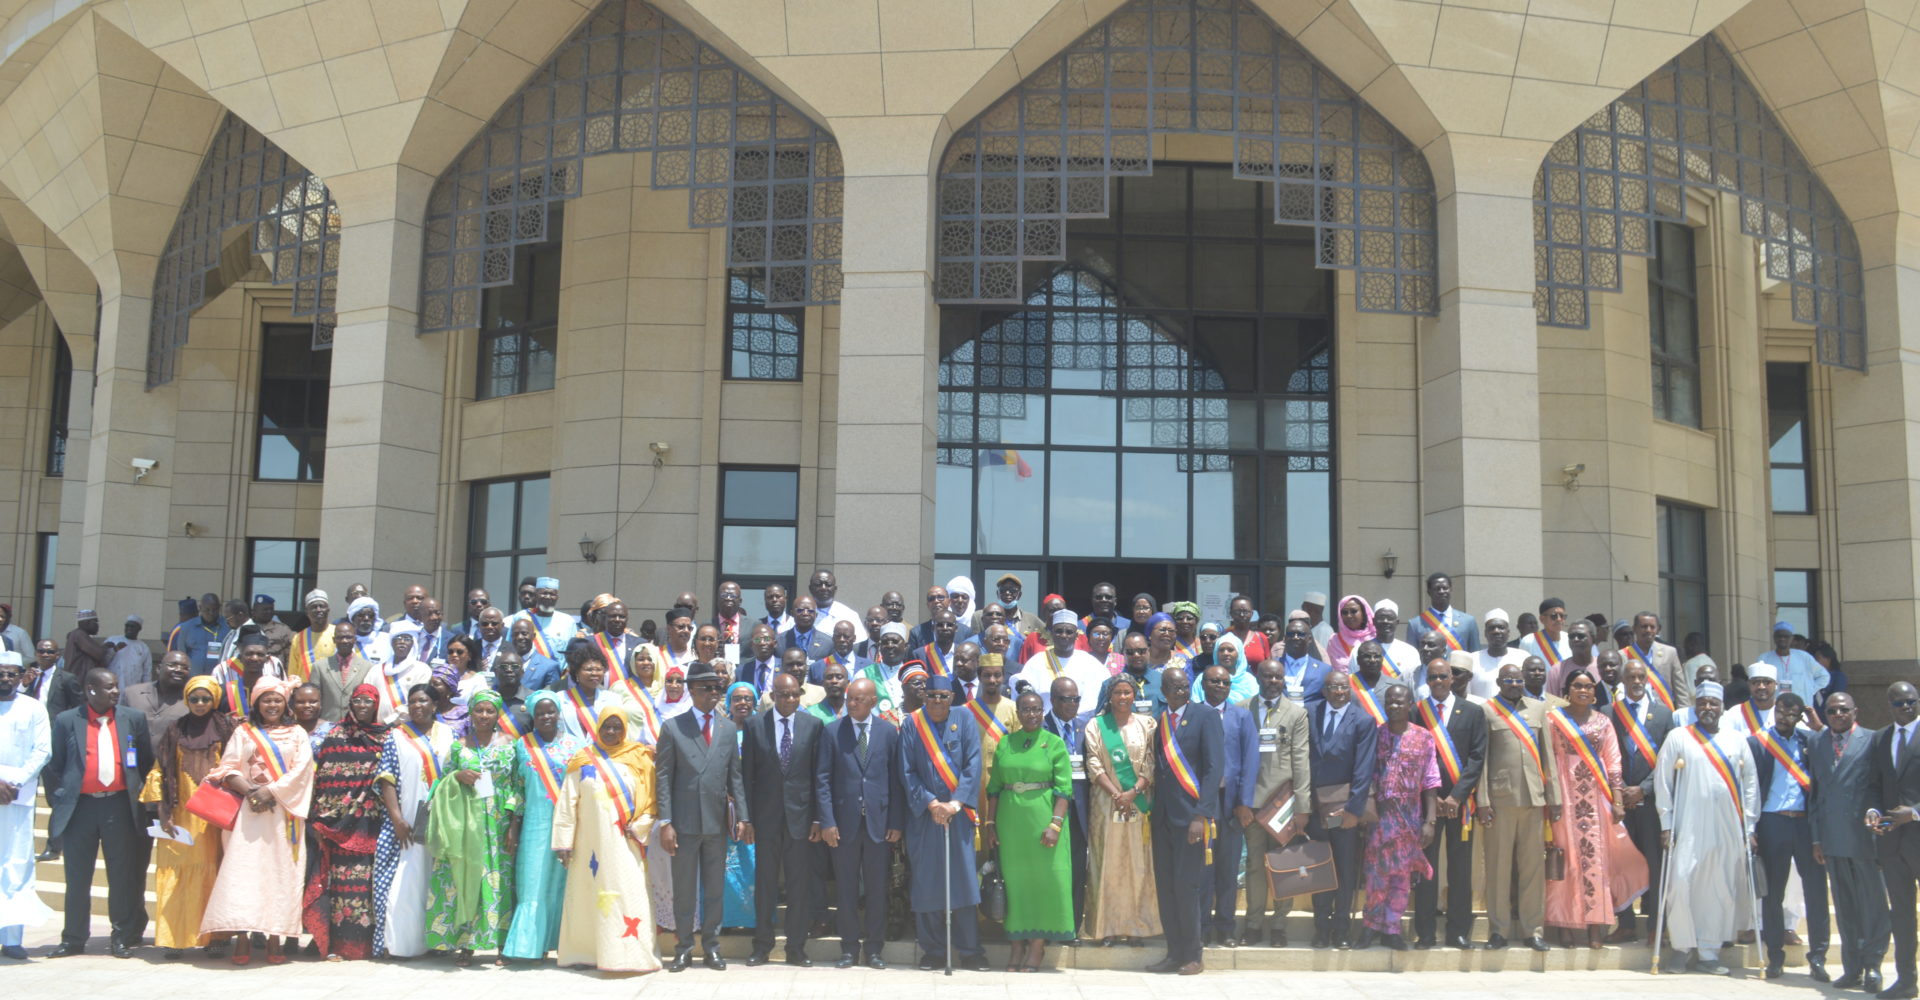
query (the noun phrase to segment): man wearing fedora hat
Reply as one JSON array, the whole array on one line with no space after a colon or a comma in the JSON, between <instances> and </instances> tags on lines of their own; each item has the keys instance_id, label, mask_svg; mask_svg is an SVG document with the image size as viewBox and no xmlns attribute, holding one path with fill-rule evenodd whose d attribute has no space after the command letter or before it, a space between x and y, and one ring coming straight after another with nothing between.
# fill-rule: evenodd
<instances>
[{"instance_id":1,"label":"man wearing fedora hat","mask_svg":"<svg viewBox=\"0 0 1920 1000\"><path fill-rule=\"evenodd\" d=\"M686 690L693 707L664 722L656 744L656 787L662 846L670 857L677 942L669 972L683 972L691 963L694 943L696 900L700 906L704 965L718 972L726 967L718 942L722 914L730 801L736 839L752 844L753 836L737 743L737 727L718 706L725 682L709 662L695 660L686 669Z\"/></svg>"}]
</instances>

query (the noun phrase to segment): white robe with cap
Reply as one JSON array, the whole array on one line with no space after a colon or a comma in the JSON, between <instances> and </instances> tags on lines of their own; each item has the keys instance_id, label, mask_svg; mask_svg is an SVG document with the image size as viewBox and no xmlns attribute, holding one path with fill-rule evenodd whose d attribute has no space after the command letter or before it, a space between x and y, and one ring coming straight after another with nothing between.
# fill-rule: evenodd
<instances>
[{"instance_id":1,"label":"white robe with cap","mask_svg":"<svg viewBox=\"0 0 1920 1000\"><path fill-rule=\"evenodd\" d=\"M1697 947L1711 953L1758 924L1749 857L1749 845L1761 803L1754 764L1744 735L1723 724L1711 741L1728 759L1740 797L1738 803L1689 728L1672 729L1658 752L1655 777L1656 804L1662 829L1673 835L1666 862L1669 891L1661 893L1670 945L1679 951Z\"/></svg>"}]
</instances>

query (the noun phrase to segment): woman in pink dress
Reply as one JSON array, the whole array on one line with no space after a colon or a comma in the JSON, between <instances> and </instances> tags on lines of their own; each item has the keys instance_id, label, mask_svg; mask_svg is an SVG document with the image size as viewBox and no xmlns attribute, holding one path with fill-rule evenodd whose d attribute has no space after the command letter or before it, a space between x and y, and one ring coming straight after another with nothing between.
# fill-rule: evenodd
<instances>
[{"instance_id":1,"label":"woman in pink dress","mask_svg":"<svg viewBox=\"0 0 1920 1000\"><path fill-rule=\"evenodd\" d=\"M1566 878L1546 882L1546 924L1557 930L1563 946L1572 947L1575 931L1585 928L1589 948L1600 948L1614 920L1615 902L1609 853L1613 827L1623 816L1618 805L1622 775L1621 755L1610 716L1594 710L1597 689L1594 677L1583 669L1569 673L1564 692L1569 704L1563 708L1548 707L1547 728L1552 745L1561 805L1560 818L1552 823L1553 844L1566 851Z\"/></svg>"},{"instance_id":2,"label":"woman in pink dress","mask_svg":"<svg viewBox=\"0 0 1920 1000\"><path fill-rule=\"evenodd\" d=\"M1364 856L1365 890L1363 949L1378 935L1393 950L1407 950L1400 923L1414 882L1434 876L1423 849L1434 837L1440 779L1434 737L1425 727L1411 723L1413 696L1404 684L1394 683L1383 696L1387 722L1377 728L1377 746L1373 780L1378 822L1368 830Z\"/></svg>"}]
</instances>

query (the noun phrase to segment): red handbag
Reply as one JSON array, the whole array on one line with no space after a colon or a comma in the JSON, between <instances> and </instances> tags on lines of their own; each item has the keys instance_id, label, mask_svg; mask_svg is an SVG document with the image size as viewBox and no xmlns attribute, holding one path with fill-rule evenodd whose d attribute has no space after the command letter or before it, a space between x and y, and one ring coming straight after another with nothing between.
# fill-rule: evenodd
<instances>
[{"instance_id":1,"label":"red handbag","mask_svg":"<svg viewBox=\"0 0 1920 1000\"><path fill-rule=\"evenodd\" d=\"M240 805L240 796L213 782L202 782L183 805L188 812L223 830L232 831L235 826Z\"/></svg>"}]
</instances>

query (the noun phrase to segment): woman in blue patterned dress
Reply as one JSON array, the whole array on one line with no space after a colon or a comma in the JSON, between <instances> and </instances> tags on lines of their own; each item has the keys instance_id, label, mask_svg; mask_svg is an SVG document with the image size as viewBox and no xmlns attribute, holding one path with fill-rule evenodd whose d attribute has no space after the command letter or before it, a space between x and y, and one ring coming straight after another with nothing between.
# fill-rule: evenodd
<instances>
[{"instance_id":1,"label":"woman in blue patterned dress","mask_svg":"<svg viewBox=\"0 0 1920 1000\"><path fill-rule=\"evenodd\" d=\"M513 781L519 811L507 831L508 846L515 852L515 904L501 955L510 960L541 960L557 946L568 869L557 861L551 842L555 803L563 790L567 761L586 747L584 742L561 730L561 697L554 691L537 691L527 703L534 730L515 744Z\"/></svg>"}]
</instances>

